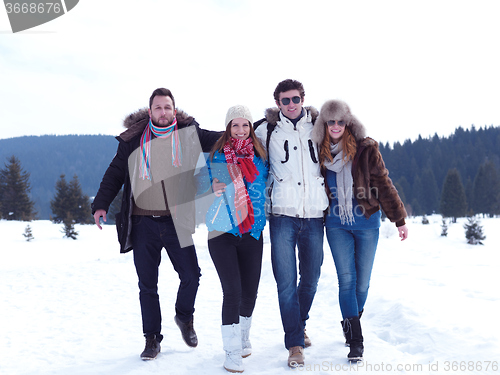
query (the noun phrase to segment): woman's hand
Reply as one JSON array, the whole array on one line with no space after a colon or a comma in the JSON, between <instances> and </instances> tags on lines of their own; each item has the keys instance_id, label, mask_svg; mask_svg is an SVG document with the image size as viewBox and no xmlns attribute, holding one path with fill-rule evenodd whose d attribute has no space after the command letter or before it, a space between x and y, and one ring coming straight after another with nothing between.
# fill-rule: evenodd
<instances>
[{"instance_id":1,"label":"woman's hand","mask_svg":"<svg viewBox=\"0 0 500 375\"><path fill-rule=\"evenodd\" d=\"M217 197L220 197L225 190L226 184L224 183L218 182L220 181L216 178L214 178L213 181L212 187L213 191Z\"/></svg>"},{"instance_id":2,"label":"woman's hand","mask_svg":"<svg viewBox=\"0 0 500 375\"><path fill-rule=\"evenodd\" d=\"M401 239L401 241L403 241L408 238L408 229L406 225L405 223L405 225L398 227L399 236Z\"/></svg>"}]
</instances>

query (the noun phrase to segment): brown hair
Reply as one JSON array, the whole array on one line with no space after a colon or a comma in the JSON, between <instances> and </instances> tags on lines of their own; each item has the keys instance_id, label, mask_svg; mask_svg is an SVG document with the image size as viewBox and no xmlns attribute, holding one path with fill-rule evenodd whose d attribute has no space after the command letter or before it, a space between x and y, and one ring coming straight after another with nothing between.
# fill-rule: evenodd
<instances>
[{"instance_id":1,"label":"brown hair","mask_svg":"<svg viewBox=\"0 0 500 375\"><path fill-rule=\"evenodd\" d=\"M286 92L292 90L298 90L299 92L300 97L303 101L305 95L305 91L302 83L298 81L290 79L288 79L279 83L276 88L274 92L274 97L275 101L279 101L279 94L283 92Z\"/></svg>"},{"instance_id":2,"label":"brown hair","mask_svg":"<svg viewBox=\"0 0 500 375\"><path fill-rule=\"evenodd\" d=\"M226 127L226 129L223 134L214 145L210 153L210 159L213 160L214 153L217 152L224 153L224 147L227 142L231 140L231 133L232 119ZM256 156L257 156L264 160L268 157L265 149L260 141L255 134L252 124L248 121L250 132L249 136L252 140L254 149Z\"/></svg>"},{"instance_id":3,"label":"brown hair","mask_svg":"<svg viewBox=\"0 0 500 375\"><path fill-rule=\"evenodd\" d=\"M175 101L173 95L169 89L163 88L159 88L155 90L154 90L150 98L149 103L149 107L151 110L152 103L155 96L166 96L171 98L174 109L175 109Z\"/></svg>"},{"instance_id":4,"label":"brown hair","mask_svg":"<svg viewBox=\"0 0 500 375\"><path fill-rule=\"evenodd\" d=\"M345 128L344 134L340 140L343 152L343 156L349 160L353 160L356 154L357 150L357 144L355 138L352 133L348 125L347 124ZM324 163L327 161L331 162L333 161L333 157L330 150L331 139L328 130L328 126L324 122L325 131L325 135L320 145L319 156L321 166L324 167Z\"/></svg>"}]
</instances>

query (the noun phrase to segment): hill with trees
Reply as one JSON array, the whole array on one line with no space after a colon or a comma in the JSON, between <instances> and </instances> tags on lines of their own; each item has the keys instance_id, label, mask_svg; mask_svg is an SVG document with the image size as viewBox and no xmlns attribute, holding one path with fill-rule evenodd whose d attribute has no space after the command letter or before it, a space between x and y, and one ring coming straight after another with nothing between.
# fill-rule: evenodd
<instances>
[{"instance_id":1,"label":"hill with trees","mask_svg":"<svg viewBox=\"0 0 500 375\"><path fill-rule=\"evenodd\" d=\"M30 174L31 197L35 204L34 208L39 219L49 219L52 214L50 207L50 203L56 193L56 184L63 174L69 178L77 175L81 186L82 192L92 198L96 193L103 175L114 155L119 142L112 136L98 135L66 135L62 136L46 135L44 136L28 136L6 139L0 139L0 168L3 168L8 159L14 155L20 162L24 170Z\"/></svg>"},{"instance_id":2,"label":"hill with trees","mask_svg":"<svg viewBox=\"0 0 500 375\"><path fill-rule=\"evenodd\" d=\"M439 213L444 183L449 171L454 169L458 172L459 180L465 190L467 206L467 213L478 213L499 214L500 189L499 185L500 155L500 127L487 127L476 129L473 125L469 131L459 127L450 137L439 137L437 134L427 139L420 137L416 141L407 140L402 144L397 142L391 147L388 143L379 145L382 154L387 168L393 181L400 192L409 212L414 215L430 214L434 212Z\"/></svg>"},{"instance_id":3,"label":"hill with trees","mask_svg":"<svg viewBox=\"0 0 500 375\"><path fill-rule=\"evenodd\" d=\"M459 127L450 137L435 136L425 139L421 137L414 141L408 140L402 143L396 142L392 146L387 143L378 145L391 176L404 202L410 215L421 215L441 212L442 207L448 207L446 202L456 198L443 196L461 190L460 186L443 189L448 174L454 169L448 185L455 184L461 185L465 193L466 213L500 214L500 127L491 126L477 129L473 126L469 131ZM91 198L96 194L103 175L116 151L119 142L112 136L98 135L47 135L43 136L29 136L7 139L0 139L0 169L4 169L12 155L18 159L23 170L29 174L30 196L38 219L48 219L52 217L51 202L54 198L62 175L70 179L78 177L82 194ZM456 215L454 210L450 217Z\"/></svg>"}]
</instances>

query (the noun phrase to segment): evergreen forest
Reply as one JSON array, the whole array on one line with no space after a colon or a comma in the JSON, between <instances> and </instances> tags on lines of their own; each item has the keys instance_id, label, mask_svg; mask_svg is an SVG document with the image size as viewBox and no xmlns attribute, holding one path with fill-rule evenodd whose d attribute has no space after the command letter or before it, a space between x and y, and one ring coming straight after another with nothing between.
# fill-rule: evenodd
<instances>
[{"instance_id":1,"label":"evergreen forest","mask_svg":"<svg viewBox=\"0 0 500 375\"><path fill-rule=\"evenodd\" d=\"M500 127L486 127L477 129L473 126L469 129L457 128L452 136L444 137L435 136L428 138L419 137L416 141L407 140L402 143L387 144L379 144L389 174L400 194L410 216L441 213L448 217L457 217L479 213L491 215L500 215ZM114 137L102 135L46 135L44 136L27 136L0 140L0 169L4 168L13 155L19 160L23 170L29 174L30 196L38 219L50 219L55 215L50 208L56 194L56 186L64 174L70 182L76 175L81 186L81 192L92 200L98 189L101 179L116 151L118 143Z\"/></svg>"},{"instance_id":2,"label":"evergreen forest","mask_svg":"<svg viewBox=\"0 0 500 375\"><path fill-rule=\"evenodd\" d=\"M420 215L436 213L440 213L441 201L445 179L451 171L456 170L465 193L466 203L466 214L500 214L499 202L500 198L499 174L500 166L500 127L487 127L476 129L473 125L470 130L459 127L450 137L439 137L436 133L433 137L425 139L421 137L414 141L408 140L402 144L397 142L392 145L386 144L379 145L383 157L390 176L399 192L410 215ZM485 202L489 203L484 207Z\"/></svg>"}]
</instances>

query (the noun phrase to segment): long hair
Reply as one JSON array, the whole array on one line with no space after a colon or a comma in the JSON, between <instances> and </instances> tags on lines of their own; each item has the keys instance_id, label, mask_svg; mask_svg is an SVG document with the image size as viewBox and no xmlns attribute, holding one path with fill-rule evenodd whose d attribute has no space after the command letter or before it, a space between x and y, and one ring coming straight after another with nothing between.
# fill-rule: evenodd
<instances>
[{"instance_id":1,"label":"long hair","mask_svg":"<svg viewBox=\"0 0 500 375\"><path fill-rule=\"evenodd\" d=\"M349 160L353 160L356 154L357 150L357 144L355 138L352 133L349 127L346 124L343 136L340 140L342 146L343 158ZM324 163L327 161L331 162L333 161L333 157L330 150L331 139L328 131L328 127L325 122L325 136L323 140L319 146L320 146L319 156L321 167L324 167Z\"/></svg>"},{"instance_id":2,"label":"long hair","mask_svg":"<svg viewBox=\"0 0 500 375\"><path fill-rule=\"evenodd\" d=\"M215 152L224 153L224 147L227 142L231 142L231 133L232 119L228 124L225 131L215 144L210 152L210 160L214 160L213 159ZM259 157L264 160L268 157L265 149L260 141L257 137L253 128L252 124L248 121L250 132L249 137L252 139L255 155Z\"/></svg>"}]
</instances>

